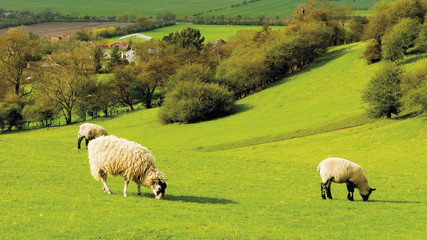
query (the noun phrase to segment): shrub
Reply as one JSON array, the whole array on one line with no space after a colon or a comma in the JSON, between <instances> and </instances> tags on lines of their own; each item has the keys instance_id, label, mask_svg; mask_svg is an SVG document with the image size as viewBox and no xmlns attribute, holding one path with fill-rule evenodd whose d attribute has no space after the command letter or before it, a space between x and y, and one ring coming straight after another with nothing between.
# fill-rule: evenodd
<instances>
[{"instance_id":1,"label":"shrub","mask_svg":"<svg viewBox=\"0 0 427 240\"><path fill-rule=\"evenodd\" d=\"M409 107L420 107L421 111L427 112L427 68L425 67L427 64L427 59L424 59L413 68L412 71L406 72L402 75L402 81L401 86L402 84L403 98L403 102Z\"/></svg>"},{"instance_id":2,"label":"shrub","mask_svg":"<svg viewBox=\"0 0 427 240\"><path fill-rule=\"evenodd\" d=\"M427 52L427 21L425 21L423 25L421 27L418 37L416 41L416 45L419 50L423 52Z\"/></svg>"},{"instance_id":3,"label":"shrub","mask_svg":"<svg viewBox=\"0 0 427 240\"><path fill-rule=\"evenodd\" d=\"M191 123L207 120L223 116L229 113L233 110L234 102L233 94L224 87L215 83L207 83L196 81L181 81L183 82L176 83L174 89L166 94L166 99L159 112L159 117L163 123L170 123L174 122Z\"/></svg>"},{"instance_id":4,"label":"shrub","mask_svg":"<svg viewBox=\"0 0 427 240\"><path fill-rule=\"evenodd\" d=\"M363 53L364 58L367 60L368 64L370 64L378 62L381 60L381 45L376 41L373 43L369 44Z\"/></svg>"},{"instance_id":5,"label":"shrub","mask_svg":"<svg viewBox=\"0 0 427 240\"><path fill-rule=\"evenodd\" d=\"M398 114L401 110L402 105L401 100L402 96L400 84L401 80L401 70L395 63L388 62L383 68L378 71L368 84L367 88L364 90L362 98L369 105L368 112L374 117L378 118L384 116L391 119L391 114Z\"/></svg>"},{"instance_id":6,"label":"shrub","mask_svg":"<svg viewBox=\"0 0 427 240\"><path fill-rule=\"evenodd\" d=\"M415 41L419 33L420 29L420 25L418 20L408 18L404 18L400 22L393 26L392 31L383 36L383 55L384 59L394 61L398 60L403 58L409 48L415 46Z\"/></svg>"}]
</instances>

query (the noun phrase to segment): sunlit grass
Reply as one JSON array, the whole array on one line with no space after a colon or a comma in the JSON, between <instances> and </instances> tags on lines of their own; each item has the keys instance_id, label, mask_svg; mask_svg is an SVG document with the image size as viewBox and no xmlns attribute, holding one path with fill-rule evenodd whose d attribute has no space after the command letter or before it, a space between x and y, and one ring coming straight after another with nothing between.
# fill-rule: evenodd
<instances>
[{"instance_id":1,"label":"sunlit grass","mask_svg":"<svg viewBox=\"0 0 427 240\"><path fill-rule=\"evenodd\" d=\"M263 91L238 101L238 110L234 115L202 123L162 125L157 119L158 109L142 110L109 118L102 118L94 121L106 128L109 133L135 141L150 148L156 159L158 168L166 175L168 186L164 200L155 200L151 190L143 188L144 197L137 196L136 184L130 183L127 198L123 197L123 178L110 176L108 182L113 194L108 196L101 189L101 182L94 180L90 173L86 149L77 150L77 132L79 124L28 131L0 134L0 238L7 239L268 239L422 239L425 234L427 208L425 186L427 175L424 167L427 156L427 116L373 121L365 117L360 94L375 69L381 66L377 64L369 66L360 57L366 42L331 48L327 55L306 69L272 85ZM324 157L346 157L362 166L372 187L377 188L368 202L363 202L356 189L355 202L346 201L346 185L332 184L333 201L320 198L320 177L316 170L317 165Z\"/></svg>"}]
</instances>

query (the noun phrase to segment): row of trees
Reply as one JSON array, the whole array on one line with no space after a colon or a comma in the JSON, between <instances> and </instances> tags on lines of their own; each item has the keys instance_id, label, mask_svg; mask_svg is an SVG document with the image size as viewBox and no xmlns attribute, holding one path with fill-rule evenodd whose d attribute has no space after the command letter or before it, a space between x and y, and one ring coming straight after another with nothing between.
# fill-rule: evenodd
<instances>
[{"instance_id":1,"label":"row of trees","mask_svg":"<svg viewBox=\"0 0 427 240\"><path fill-rule=\"evenodd\" d=\"M427 22L424 20L427 13L427 4L419 0L398 0L393 2L383 1L376 3L373 8L375 13L371 17L369 22L366 26L364 33L364 39L374 39L373 43L367 46L364 55L369 63L374 63L384 59L384 64L371 80L363 92L362 98L367 105L368 112L374 117L384 117L391 118L393 114L398 115L402 110L407 109L423 112L427 111L427 61L424 60L420 62L411 70L404 70L400 65L403 61L405 56L412 52L419 53L426 52L427 48Z\"/></svg>"},{"instance_id":2,"label":"row of trees","mask_svg":"<svg viewBox=\"0 0 427 240\"><path fill-rule=\"evenodd\" d=\"M59 12L54 12L49 8L46 9L38 13L35 13L28 10L14 11L4 9L0 7L0 28L4 28L41 23L50 22L136 22L140 16L128 12L120 15L107 17L103 16L90 16L88 15L82 16L77 12L73 12L69 14L64 15ZM153 18L150 17L150 19L156 22L171 22L176 23L175 15L169 12L164 12Z\"/></svg>"},{"instance_id":3,"label":"row of trees","mask_svg":"<svg viewBox=\"0 0 427 240\"><path fill-rule=\"evenodd\" d=\"M404 69L395 63L391 62L386 63L383 68L376 72L374 77L373 77L364 91L362 97L368 106L367 110L375 118L384 117L391 118L392 114L396 115L406 108L407 109L414 109L421 112L427 112L427 61L423 60L416 65L413 69L404 71Z\"/></svg>"},{"instance_id":4,"label":"row of trees","mask_svg":"<svg viewBox=\"0 0 427 240\"><path fill-rule=\"evenodd\" d=\"M375 63L382 59L392 61L398 61L403 59L408 53L408 49L415 46L421 51L427 51L427 24L425 21L425 16L427 13L427 4L421 0L398 0L393 2L385 1L380 1L373 6L374 13L370 18L370 20L365 29L363 36L363 40L374 39L373 43L368 45L364 55L369 63Z\"/></svg>"}]
</instances>

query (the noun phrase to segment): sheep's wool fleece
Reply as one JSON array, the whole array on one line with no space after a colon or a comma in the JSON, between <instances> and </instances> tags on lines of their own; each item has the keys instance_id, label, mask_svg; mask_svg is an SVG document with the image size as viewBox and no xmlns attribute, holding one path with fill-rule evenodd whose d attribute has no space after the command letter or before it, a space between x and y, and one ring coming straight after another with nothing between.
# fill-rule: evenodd
<instances>
[{"instance_id":1,"label":"sheep's wool fleece","mask_svg":"<svg viewBox=\"0 0 427 240\"><path fill-rule=\"evenodd\" d=\"M352 182L357 185L362 184L367 184L367 180L362 168L362 167L357 164L342 158L328 158L319 163L317 170L320 174L324 183L329 179L333 179L333 182L339 183L343 183L348 180Z\"/></svg>"},{"instance_id":2,"label":"sheep's wool fleece","mask_svg":"<svg viewBox=\"0 0 427 240\"><path fill-rule=\"evenodd\" d=\"M159 178L164 178L163 174L155 168L155 160L148 149L134 142L123 139L111 135L109 136L105 136L99 137L90 142L88 149L91 172L95 179L100 179L100 170L112 175L120 175L129 180L139 181L139 179L150 178L154 176L146 176L155 174Z\"/></svg>"},{"instance_id":3,"label":"sheep's wool fleece","mask_svg":"<svg viewBox=\"0 0 427 240\"><path fill-rule=\"evenodd\" d=\"M104 136L108 135L105 129L101 126L95 124L89 123L85 123L79 126L78 137L84 137L89 140L89 139L93 139L100 136Z\"/></svg>"}]
</instances>

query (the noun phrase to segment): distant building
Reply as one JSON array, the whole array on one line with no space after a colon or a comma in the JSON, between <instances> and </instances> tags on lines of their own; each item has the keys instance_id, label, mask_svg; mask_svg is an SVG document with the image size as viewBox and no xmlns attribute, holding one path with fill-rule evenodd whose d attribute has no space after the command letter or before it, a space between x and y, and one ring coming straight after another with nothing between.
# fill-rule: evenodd
<instances>
[{"instance_id":1,"label":"distant building","mask_svg":"<svg viewBox=\"0 0 427 240\"><path fill-rule=\"evenodd\" d=\"M117 40L121 40L134 37L142 39L149 41L150 41L154 38L152 37L141 34L138 33L134 34L133 34L122 37Z\"/></svg>"},{"instance_id":2,"label":"distant building","mask_svg":"<svg viewBox=\"0 0 427 240\"><path fill-rule=\"evenodd\" d=\"M127 45L129 45L125 42L120 40L118 41L117 41L109 46L111 47L109 48L114 48L116 46L120 49L127 48Z\"/></svg>"},{"instance_id":3,"label":"distant building","mask_svg":"<svg viewBox=\"0 0 427 240\"><path fill-rule=\"evenodd\" d=\"M127 59L130 62L132 62L136 60L136 53L135 51L131 49L132 50L126 51L121 52L121 58Z\"/></svg>"},{"instance_id":4,"label":"distant building","mask_svg":"<svg viewBox=\"0 0 427 240\"><path fill-rule=\"evenodd\" d=\"M62 40L70 40L70 36L53 36L49 38L51 39L50 40L54 42Z\"/></svg>"}]
</instances>

